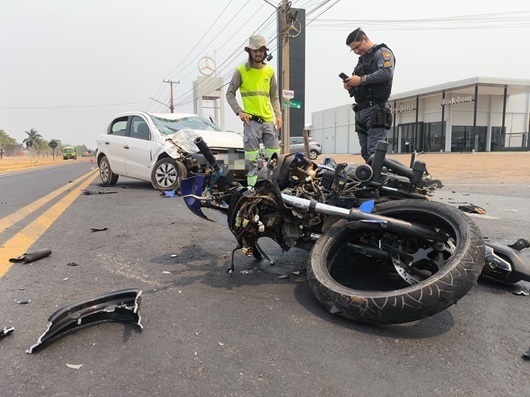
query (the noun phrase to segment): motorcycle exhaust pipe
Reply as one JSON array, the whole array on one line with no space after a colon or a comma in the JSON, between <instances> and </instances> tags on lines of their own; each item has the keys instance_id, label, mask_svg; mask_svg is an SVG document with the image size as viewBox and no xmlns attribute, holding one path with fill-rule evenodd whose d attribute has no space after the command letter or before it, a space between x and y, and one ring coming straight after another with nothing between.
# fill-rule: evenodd
<instances>
[{"instance_id":1,"label":"motorcycle exhaust pipe","mask_svg":"<svg viewBox=\"0 0 530 397\"><path fill-rule=\"evenodd\" d=\"M314 200L309 200L284 194L281 195L284 202L294 207L310 213L321 213L337 217L351 221L363 221L367 222L378 223L381 228L395 233L415 236L432 240L446 242L449 237L436 231L435 229L397 219L379 215L363 212L355 208L347 209L326 204L319 203Z\"/></svg>"},{"instance_id":2,"label":"motorcycle exhaust pipe","mask_svg":"<svg viewBox=\"0 0 530 397\"><path fill-rule=\"evenodd\" d=\"M203 138L199 136L194 139L194 143L198 148L200 153L204 156L210 167L216 169L214 170L219 170L219 166L215 157L206 143L203 139Z\"/></svg>"}]
</instances>

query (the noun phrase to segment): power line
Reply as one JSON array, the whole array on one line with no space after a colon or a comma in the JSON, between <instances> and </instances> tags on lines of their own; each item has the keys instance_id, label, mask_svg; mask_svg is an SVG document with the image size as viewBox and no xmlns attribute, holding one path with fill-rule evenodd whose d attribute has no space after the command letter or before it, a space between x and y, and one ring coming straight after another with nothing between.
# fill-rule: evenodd
<instances>
[{"instance_id":1,"label":"power line","mask_svg":"<svg viewBox=\"0 0 530 397\"><path fill-rule=\"evenodd\" d=\"M337 30L359 25L373 27L383 30L433 30L456 29L489 29L530 27L530 11L520 11L518 12L510 12L486 14L479 14L458 16L430 18L410 19L380 20L348 20L320 19L313 24L311 28L314 30Z\"/></svg>"},{"instance_id":2,"label":"power line","mask_svg":"<svg viewBox=\"0 0 530 397\"><path fill-rule=\"evenodd\" d=\"M12 110L21 109L58 109L81 108L88 108L105 107L118 106L127 105L144 104L149 102L144 101L142 102L134 102L124 103L112 104L90 105L65 106L46 106L24 107L8 107L0 106L0 109L8 109Z\"/></svg>"}]
</instances>

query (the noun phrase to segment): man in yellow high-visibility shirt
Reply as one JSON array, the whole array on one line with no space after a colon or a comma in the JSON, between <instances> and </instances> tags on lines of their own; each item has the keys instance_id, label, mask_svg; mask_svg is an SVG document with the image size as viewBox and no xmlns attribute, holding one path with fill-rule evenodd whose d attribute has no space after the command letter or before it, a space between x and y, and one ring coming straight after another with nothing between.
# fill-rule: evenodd
<instances>
[{"instance_id":1,"label":"man in yellow high-visibility shirt","mask_svg":"<svg viewBox=\"0 0 530 397\"><path fill-rule=\"evenodd\" d=\"M281 128L282 123L280 105L278 97L278 89L273 69L265 63L268 49L264 36L254 35L249 38L249 44L244 48L249 55L248 61L236 69L227 90L226 97L229 105L244 124L244 147L247 166L247 185L251 187L255 185L257 179L258 167L259 145L261 140L265 148L265 155L268 159L272 154L280 152L277 129ZM236 98L236 92L239 88L244 108L241 108Z\"/></svg>"}]
</instances>

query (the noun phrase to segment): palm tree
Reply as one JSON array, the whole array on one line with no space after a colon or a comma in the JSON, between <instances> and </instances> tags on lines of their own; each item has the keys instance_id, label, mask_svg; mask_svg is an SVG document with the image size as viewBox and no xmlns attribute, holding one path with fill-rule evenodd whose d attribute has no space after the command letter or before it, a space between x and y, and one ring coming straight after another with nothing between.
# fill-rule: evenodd
<instances>
[{"instance_id":1,"label":"palm tree","mask_svg":"<svg viewBox=\"0 0 530 397\"><path fill-rule=\"evenodd\" d=\"M28 137L23 140L23 144L24 144L29 148L36 147L34 146L39 146L41 141L42 137L38 132L38 131L32 128L29 132L25 131L28 136Z\"/></svg>"}]
</instances>

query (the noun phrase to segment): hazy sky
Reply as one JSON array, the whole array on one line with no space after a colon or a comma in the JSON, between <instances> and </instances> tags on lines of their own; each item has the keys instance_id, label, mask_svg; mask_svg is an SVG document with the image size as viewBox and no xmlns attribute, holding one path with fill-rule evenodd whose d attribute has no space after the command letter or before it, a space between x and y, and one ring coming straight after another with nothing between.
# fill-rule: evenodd
<instances>
[{"instance_id":1,"label":"hazy sky","mask_svg":"<svg viewBox=\"0 0 530 397\"><path fill-rule=\"evenodd\" d=\"M235 67L247 58L242 49L256 29L268 39L274 58L270 63L276 70L276 21L274 8L263 0L82 0L0 0L0 127L20 143L26 136L25 131L35 128L46 140L61 139L63 143L95 147L95 138L104 131L114 115L124 111L137 110L167 112L168 108L157 101L169 104L169 85L162 80L181 81L174 88L176 112L192 112L192 81L198 77L197 60L206 55L216 58L219 76L228 81ZM380 0L366 3L350 0L292 0L292 6L306 9L308 26L306 32L306 100L304 104L307 124L311 122L311 112L351 103L337 75L342 71L350 74L357 60L345 44L347 33L361 26L375 43L385 42L395 53L396 63L393 94L476 76L530 79L530 5L525 1L446 0L434 2L423 0ZM225 125L227 129L241 130L240 122L225 103ZM280 0L269 2L278 5Z\"/></svg>"}]
</instances>

